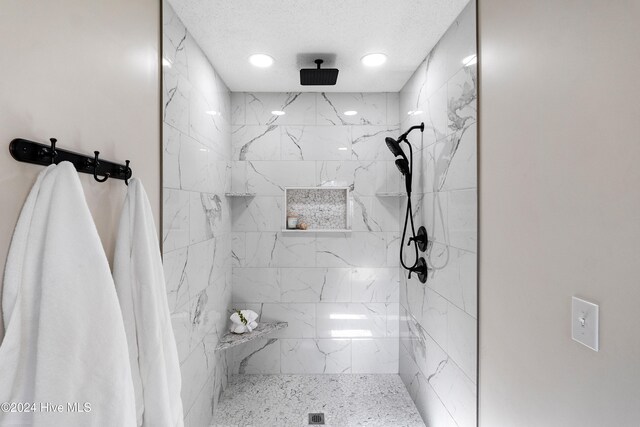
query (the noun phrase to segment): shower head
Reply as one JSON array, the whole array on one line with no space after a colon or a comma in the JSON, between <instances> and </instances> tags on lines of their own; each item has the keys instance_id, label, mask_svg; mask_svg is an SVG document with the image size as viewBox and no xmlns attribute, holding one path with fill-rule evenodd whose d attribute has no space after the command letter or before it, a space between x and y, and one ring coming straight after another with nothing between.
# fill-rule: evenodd
<instances>
[{"instance_id":1,"label":"shower head","mask_svg":"<svg viewBox=\"0 0 640 427\"><path fill-rule=\"evenodd\" d=\"M405 159L396 159L395 163L398 169L402 174L403 175L407 177L410 176L410 173L408 161Z\"/></svg>"},{"instance_id":2,"label":"shower head","mask_svg":"<svg viewBox=\"0 0 640 427\"><path fill-rule=\"evenodd\" d=\"M405 184L408 195L410 195L412 190L411 189L412 177L408 161L405 157L401 159L396 159L395 163L398 169L405 178Z\"/></svg>"},{"instance_id":3,"label":"shower head","mask_svg":"<svg viewBox=\"0 0 640 427\"><path fill-rule=\"evenodd\" d=\"M399 142L394 139L390 137L386 137L385 140L387 146L392 153L395 157L401 156L405 159L407 158L406 157L403 151L400 146Z\"/></svg>"}]
</instances>

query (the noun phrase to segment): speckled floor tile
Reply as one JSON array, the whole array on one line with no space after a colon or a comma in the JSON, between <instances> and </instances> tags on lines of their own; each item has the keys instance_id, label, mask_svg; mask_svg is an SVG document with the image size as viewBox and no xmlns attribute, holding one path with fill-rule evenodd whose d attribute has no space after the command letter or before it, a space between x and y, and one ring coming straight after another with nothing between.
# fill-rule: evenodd
<instances>
[{"instance_id":1,"label":"speckled floor tile","mask_svg":"<svg viewBox=\"0 0 640 427\"><path fill-rule=\"evenodd\" d=\"M219 427L299 427L308 425L308 413L321 412L325 414L325 426L339 427L364 426L404 427L425 426L399 375L380 375L335 374L337 375L238 375L233 377L218 404L212 426Z\"/></svg>"}]
</instances>

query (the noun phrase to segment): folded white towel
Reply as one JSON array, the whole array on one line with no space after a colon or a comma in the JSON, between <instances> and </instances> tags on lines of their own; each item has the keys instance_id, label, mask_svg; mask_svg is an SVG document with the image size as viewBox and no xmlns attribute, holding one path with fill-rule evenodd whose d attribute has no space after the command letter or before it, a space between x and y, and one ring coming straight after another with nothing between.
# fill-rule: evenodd
<instances>
[{"instance_id":1,"label":"folded white towel","mask_svg":"<svg viewBox=\"0 0 640 427\"><path fill-rule=\"evenodd\" d=\"M8 255L3 283L3 308L5 324L5 337L0 348L0 402L33 403L35 412L23 413L0 411L0 426L13 425L82 427L135 426L135 402L124 327L109 266L96 229L87 206L77 173L71 163L63 162L41 172L26 201L15 229ZM84 413L74 412L74 404L90 410ZM57 405L62 405L61 412L52 412Z\"/></svg>"},{"instance_id":2,"label":"folded white towel","mask_svg":"<svg viewBox=\"0 0 640 427\"><path fill-rule=\"evenodd\" d=\"M257 313L251 310L239 310L242 315L241 317L237 310L230 317L232 324L230 327L230 332L240 334L254 330L258 325L257 321L258 315Z\"/></svg>"},{"instance_id":3,"label":"folded white towel","mask_svg":"<svg viewBox=\"0 0 640 427\"><path fill-rule=\"evenodd\" d=\"M114 278L126 329L135 393L138 426L155 427L170 427L183 426L183 409L180 395L181 387L181 376L178 355L168 306L162 262L151 207L140 180L132 179L129 184L118 231L114 261Z\"/></svg>"}]
</instances>

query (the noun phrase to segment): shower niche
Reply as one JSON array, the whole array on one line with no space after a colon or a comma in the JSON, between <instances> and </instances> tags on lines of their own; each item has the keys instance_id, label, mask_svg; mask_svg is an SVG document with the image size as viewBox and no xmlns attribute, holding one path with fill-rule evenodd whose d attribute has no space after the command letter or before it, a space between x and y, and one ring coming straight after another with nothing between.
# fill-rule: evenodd
<instances>
[{"instance_id":1,"label":"shower niche","mask_svg":"<svg viewBox=\"0 0 640 427\"><path fill-rule=\"evenodd\" d=\"M286 187L284 193L283 232L299 233L312 232L351 232L350 187Z\"/></svg>"}]
</instances>

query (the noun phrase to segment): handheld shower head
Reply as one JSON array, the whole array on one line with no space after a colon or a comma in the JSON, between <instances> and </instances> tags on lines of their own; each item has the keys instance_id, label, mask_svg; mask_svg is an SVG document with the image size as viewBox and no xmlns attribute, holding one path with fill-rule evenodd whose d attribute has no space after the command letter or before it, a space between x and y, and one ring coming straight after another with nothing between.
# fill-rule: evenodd
<instances>
[{"instance_id":1,"label":"handheld shower head","mask_svg":"<svg viewBox=\"0 0 640 427\"><path fill-rule=\"evenodd\" d=\"M385 140L387 146L392 153L395 157L401 156L405 159L407 158L406 157L398 141L390 137L386 137Z\"/></svg>"},{"instance_id":2,"label":"handheld shower head","mask_svg":"<svg viewBox=\"0 0 640 427\"><path fill-rule=\"evenodd\" d=\"M395 163L398 169L405 178L405 183L407 192L410 196L411 190L411 185L412 177L410 169L408 160L405 158L401 159L396 159Z\"/></svg>"},{"instance_id":3,"label":"handheld shower head","mask_svg":"<svg viewBox=\"0 0 640 427\"><path fill-rule=\"evenodd\" d=\"M401 174L405 176L409 176L410 174L409 165L407 160L405 159L396 159L395 162L396 165Z\"/></svg>"}]
</instances>

